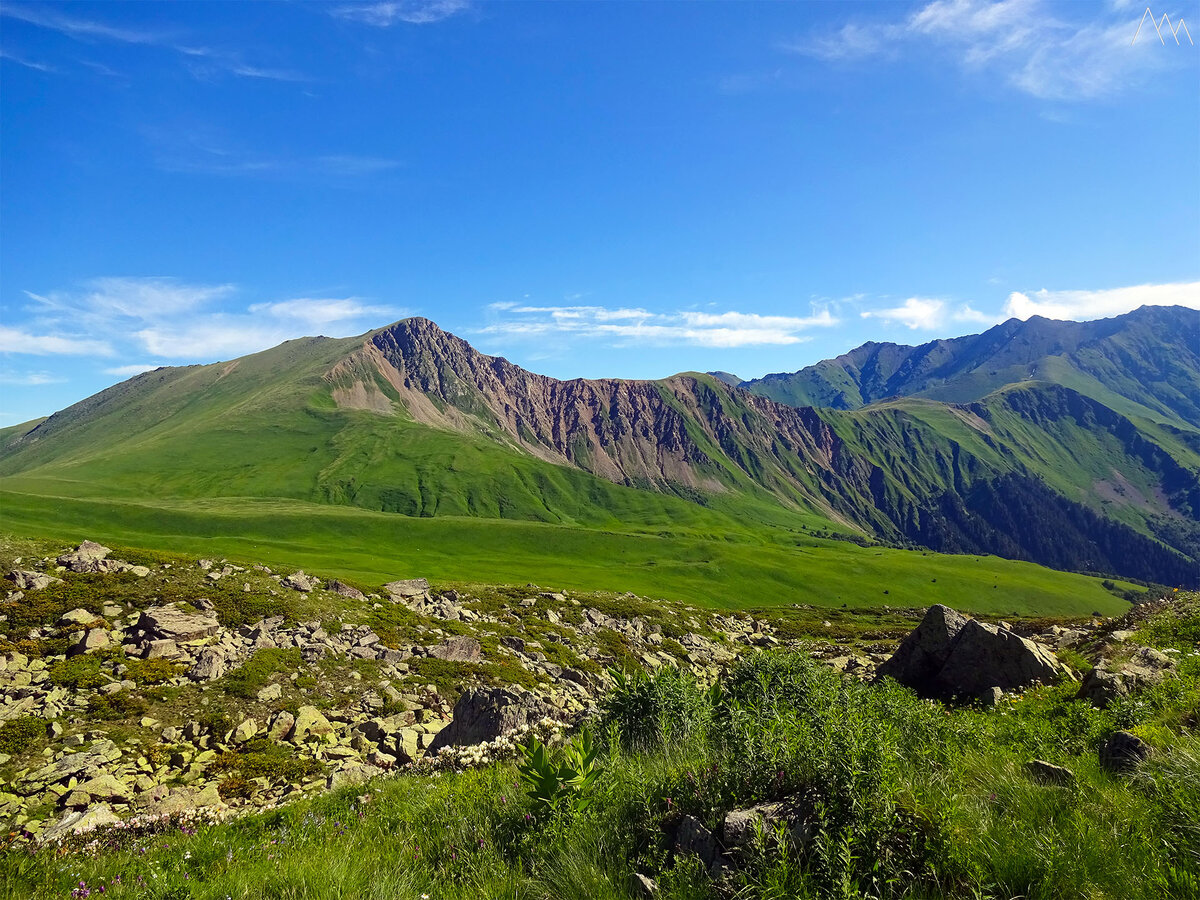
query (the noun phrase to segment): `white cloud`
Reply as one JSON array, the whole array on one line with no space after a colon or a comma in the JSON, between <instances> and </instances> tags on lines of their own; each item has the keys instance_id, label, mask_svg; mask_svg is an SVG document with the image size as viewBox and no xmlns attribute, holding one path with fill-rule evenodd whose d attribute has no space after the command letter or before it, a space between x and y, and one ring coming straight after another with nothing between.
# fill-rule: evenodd
<instances>
[{"instance_id":1,"label":"white cloud","mask_svg":"<svg viewBox=\"0 0 1200 900\"><path fill-rule=\"evenodd\" d=\"M1043 0L933 0L903 19L850 21L831 34L817 34L784 46L786 50L833 62L943 50L965 70L997 73L1013 87L1043 100L1080 101L1109 95L1137 86L1150 73L1181 61L1161 53L1147 52L1147 46L1130 46L1137 26L1137 12L1116 4L1108 8L1080 4L1055 9L1073 15L1069 21L1057 17Z\"/></svg>"},{"instance_id":2,"label":"white cloud","mask_svg":"<svg viewBox=\"0 0 1200 900\"><path fill-rule=\"evenodd\" d=\"M66 383L68 379L57 374L44 371L22 373L3 369L0 373L0 384L27 386L36 386L53 384Z\"/></svg>"},{"instance_id":3,"label":"white cloud","mask_svg":"<svg viewBox=\"0 0 1200 900\"><path fill-rule=\"evenodd\" d=\"M104 374L114 375L128 378L160 367L154 364L132 364L104 369Z\"/></svg>"},{"instance_id":4,"label":"white cloud","mask_svg":"<svg viewBox=\"0 0 1200 900\"><path fill-rule=\"evenodd\" d=\"M658 345L686 345L729 348L762 345L788 345L809 340L801 332L809 328L833 326L838 322L827 310L816 311L808 317L773 316L736 312L714 314L688 310L657 314L641 308L609 308L597 306L523 306L511 303L494 303L488 308L502 320L479 329L477 333L516 336L543 336L553 334L569 337L604 341L621 346L639 344Z\"/></svg>"},{"instance_id":5,"label":"white cloud","mask_svg":"<svg viewBox=\"0 0 1200 900\"><path fill-rule=\"evenodd\" d=\"M88 338L46 334L38 335L7 326L0 326L0 352L36 355L112 356L115 351L107 341Z\"/></svg>"},{"instance_id":6,"label":"white cloud","mask_svg":"<svg viewBox=\"0 0 1200 900\"><path fill-rule=\"evenodd\" d=\"M46 73L57 73L58 69L47 64L31 60L7 50L0 49L0 59L6 59L25 67Z\"/></svg>"},{"instance_id":7,"label":"white cloud","mask_svg":"<svg viewBox=\"0 0 1200 900\"><path fill-rule=\"evenodd\" d=\"M356 4L337 7L331 12L335 16L378 27L389 27L398 23L411 24L433 24L470 9L470 3L465 0L385 0L380 2Z\"/></svg>"},{"instance_id":8,"label":"white cloud","mask_svg":"<svg viewBox=\"0 0 1200 900\"><path fill-rule=\"evenodd\" d=\"M1052 291L1044 289L1030 293L1014 292L1010 294L1004 307L1004 318L1027 319L1035 315L1053 319L1088 320L1120 315L1144 305L1176 305L1200 310L1200 282L1187 283L1151 284L1093 291L1079 290Z\"/></svg>"},{"instance_id":9,"label":"white cloud","mask_svg":"<svg viewBox=\"0 0 1200 900\"><path fill-rule=\"evenodd\" d=\"M318 328L341 322L369 317L380 318L394 313L389 307L363 305L357 298L329 299L301 298L271 303L256 304L249 307L250 314L264 314L282 320L295 322Z\"/></svg>"},{"instance_id":10,"label":"white cloud","mask_svg":"<svg viewBox=\"0 0 1200 900\"><path fill-rule=\"evenodd\" d=\"M966 304L954 306L941 299L914 297L907 299L902 306L860 312L861 318L874 318L903 325L913 330L930 330L939 328L951 323L973 323L993 325L1000 321L997 317L977 310Z\"/></svg>"}]
</instances>

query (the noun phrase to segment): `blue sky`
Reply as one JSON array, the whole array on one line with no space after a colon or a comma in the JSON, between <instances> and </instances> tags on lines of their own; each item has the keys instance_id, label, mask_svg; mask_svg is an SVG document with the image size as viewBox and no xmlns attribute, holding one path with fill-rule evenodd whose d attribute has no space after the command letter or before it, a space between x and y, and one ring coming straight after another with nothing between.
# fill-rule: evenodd
<instances>
[{"instance_id":1,"label":"blue sky","mask_svg":"<svg viewBox=\"0 0 1200 900\"><path fill-rule=\"evenodd\" d=\"M1113 315L1146 303L1200 304L1200 47L1200 3L1157 5L1133 43L1144 8L1136 3L954 0L908 3L488 3L404 1L340 3L5 3L0 9L0 426L48 414L145 368L229 359L303 334L354 335L408 315L425 315L485 350L555 377L659 377L681 370L728 370L747 378L796 369L872 339L913 343L981 330L1011 315L1086 319Z\"/></svg>"}]
</instances>

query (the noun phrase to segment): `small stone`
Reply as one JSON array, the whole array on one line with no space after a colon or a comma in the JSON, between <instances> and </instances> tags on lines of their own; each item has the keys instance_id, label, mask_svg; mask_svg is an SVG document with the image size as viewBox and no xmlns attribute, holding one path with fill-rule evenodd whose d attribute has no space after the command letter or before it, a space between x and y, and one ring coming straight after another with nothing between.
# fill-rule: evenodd
<instances>
[{"instance_id":1,"label":"small stone","mask_svg":"<svg viewBox=\"0 0 1200 900\"><path fill-rule=\"evenodd\" d=\"M265 702L279 699L282 693L282 689L281 685L277 683L273 683L263 688L257 692L257 699L261 702Z\"/></svg>"},{"instance_id":2,"label":"small stone","mask_svg":"<svg viewBox=\"0 0 1200 900\"><path fill-rule=\"evenodd\" d=\"M1034 759L1027 764L1026 769L1033 778L1045 783L1057 785L1070 785L1075 783L1076 777L1072 771L1064 767L1052 764L1042 760Z\"/></svg>"}]
</instances>

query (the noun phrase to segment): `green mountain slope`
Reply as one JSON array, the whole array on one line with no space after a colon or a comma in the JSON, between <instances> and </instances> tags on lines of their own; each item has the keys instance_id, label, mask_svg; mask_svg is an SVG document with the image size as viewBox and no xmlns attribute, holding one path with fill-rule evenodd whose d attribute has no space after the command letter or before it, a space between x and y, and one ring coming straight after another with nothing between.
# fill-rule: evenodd
<instances>
[{"instance_id":1,"label":"green mountain slope","mask_svg":"<svg viewBox=\"0 0 1200 900\"><path fill-rule=\"evenodd\" d=\"M775 374L741 384L747 390L792 405L854 409L891 397L916 396L956 403L973 402L1006 385L1032 380L1056 383L1098 400L1119 413L1173 425L1200 426L1200 312L1182 307L1143 307L1125 315L1092 322L1066 322L1034 317L1025 322L1013 319L977 335L935 341L915 347L871 342L832 360L823 361L794 373Z\"/></svg>"},{"instance_id":2,"label":"green mountain slope","mask_svg":"<svg viewBox=\"0 0 1200 900\"><path fill-rule=\"evenodd\" d=\"M1134 419L1058 384L1028 383L962 406L916 398L849 411L794 408L740 389L714 376L688 373L659 381L556 381L483 354L424 319L408 319L355 339L301 339L231 362L148 372L32 425L0 431L0 488L31 496L185 505L256 499L352 507L407 516L517 520L626 532L672 530L713 538L821 529L956 552L994 553L1068 569L1101 571L1163 582L1190 583L1197 575L1200 458L1191 428ZM1040 510L1039 529L1011 518L1008 507Z\"/></svg>"}]
</instances>

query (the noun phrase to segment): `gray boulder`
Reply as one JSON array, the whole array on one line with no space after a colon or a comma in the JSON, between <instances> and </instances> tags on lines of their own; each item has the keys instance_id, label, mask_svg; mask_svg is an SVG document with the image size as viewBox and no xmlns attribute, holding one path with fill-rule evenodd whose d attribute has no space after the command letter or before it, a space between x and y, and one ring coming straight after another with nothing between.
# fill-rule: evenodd
<instances>
[{"instance_id":1,"label":"gray boulder","mask_svg":"<svg viewBox=\"0 0 1200 900\"><path fill-rule=\"evenodd\" d=\"M426 578L416 578L418 579L399 580L388 583L382 586L394 600L398 600L429 595L429 584Z\"/></svg>"},{"instance_id":2,"label":"gray boulder","mask_svg":"<svg viewBox=\"0 0 1200 900\"><path fill-rule=\"evenodd\" d=\"M76 573L94 573L107 571L108 567L103 564L111 549L86 539L73 551L60 555L57 559L57 563Z\"/></svg>"},{"instance_id":3,"label":"gray boulder","mask_svg":"<svg viewBox=\"0 0 1200 900\"><path fill-rule=\"evenodd\" d=\"M39 572L20 570L13 570L6 577L14 582L16 588L20 590L38 590L43 589L53 583L61 581L61 579Z\"/></svg>"},{"instance_id":4,"label":"gray boulder","mask_svg":"<svg viewBox=\"0 0 1200 900\"><path fill-rule=\"evenodd\" d=\"M461 695L454 708L451 722L436 735L429 748L431 754L446 746L469 746L493 740L522 726L535 723L546 717L555 717L558 711L534 695L508 688L470 688Z\"/></svg>"},{"instance_id":5,"label":"gray boulder","mask_svg":"<svg viewBox=\"0 0 1200 900\"><path fill-rule=\"evenodd\" d=\"M916 629L904 638L892 657L878 667L877 678L890 677L901 683L918 690L931 689L936 685L937 676L945 662L951 644L968 619L951 608L938 604L930 608Z\"/></svg>"},{"instance_id":6,"label":"gray boulder","mask_svg":"<svg viewBox=\"0 0 1200 900\"><path fill-rule=\"evenodd\" d=\"M675 852L681 854L693 854L699 857L706 868L711 868L716 861L719 852L715 836L699 819L691 815L686 815L679 824L675 838Z\"/></svg>"},{"instance_id":7,"label":"gray boulder","mask_svg":"<svg viewBox=\"0 0 1200 900\"><path fill-rule=\"evenodd\" d=\"M1021 689L1038 682L1049 683L1058 678L1064 669L1049 650L1002 627L981 623L940 605L934 605L918 627L906 637L892 657L879 666L877 678L890 677L912 688L923 696L940 698L994 696L993 688L1009 691Z\"/></svg>"},{"instance_id":8,"label":"gray boulder","mask_svg":"<svg viewBox=\"0 0 1200 900\"><path fill-rule=\"evenodd\" d=\"M723 845L731 855L748 850L753 844L759 831L763 831L772 845L778 841L777 825L784 822L784 835L789 850L795 850L804 846L812 836L812 828L800 815L796 804L782 801L762 804L746 809L736 809L729 812L723 820L722 835Z\"/></svg>"},{"instance_id":9,"label":"gray boulder","mask_svg":"<svg viewBox=\"0 0 1200 900\"><path fill-rule=\"evenodd\" d=\"M188 672L189 677L194 680L203 681L218 679L225 673L227 666L227 661L224 651L215 647L208 647L201 650L195 663Z\"/></svg>"},{"instance_id":10,"label":"gray boulder","mask_svg":"<svg viewBox=\"0 0 1200 900\"><path fill-rule=\"evenodd\" d=\"M136 643L146 643L156 640L169 640L177 642L185 642L197 640L216 634L221 627L215 616L209 614L185 612L174 606L152 607L142 612L131 633Z\"/></svg>"},{"instance_id":11,"label":"gray boulder","mask_svg":"<svg viewBox=\"0 0 1200 900\"><path fill-rule=\"evenodd\" d=\"M461 635L453 637L430 649L429 655L442 660L464 662L478 662L482 657L482 647L479 641L468 636Z\"/></svg>"},{"instance_id":12,"label":"gray boulder","mask_svg":"<svg viewBox=\"0 0 1200 900\"><path fill-rule=\"evenodd\" d=\"M300 570L285 578L280 582L284 586L300 592L311 592L315 586L315 580Z\"/></svg>"},{"instance_id":13,"label":"gray boulder","mask_svg":"<svg viewBox=\"0 0 1200 900\"><path fill-rule=\"evenodd\" d=\"M337 580L330 580L326 586L326 590L330 591L344 597L357 600L365 600L366 598L362 592L351 586Z\"/></svg>"},{"instance_id":14,"label":"gray boulder","mask_svg":"<svg viewBox=\"0 0 1200 900\"><path fill-rule=\"evenodd\" d=\"M1078 695L1100 708L1104 708L1114 701L1140 688L1159 683L1174 671L1175 663L1166 655L1156 650L1143 647L1136 651L1131 658L1119 663L1104 660L1084 675Z\"/></svg>"}]
</instances>

